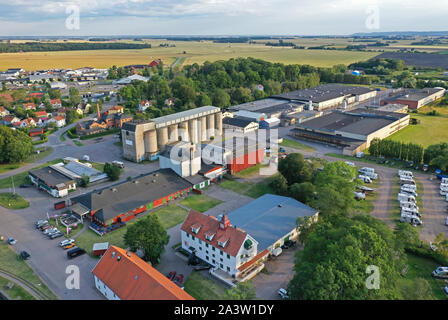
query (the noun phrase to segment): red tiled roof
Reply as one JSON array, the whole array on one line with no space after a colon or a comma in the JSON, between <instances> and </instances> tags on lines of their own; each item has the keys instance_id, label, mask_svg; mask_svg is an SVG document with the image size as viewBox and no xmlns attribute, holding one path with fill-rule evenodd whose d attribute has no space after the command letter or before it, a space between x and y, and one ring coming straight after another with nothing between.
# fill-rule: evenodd
<instances>
[{"instance_id":1,"label":"red tiled roof","mask_svg":"<svg viewBox=\"0 0 448 320\"><path fill-rule=\"evenodd\" d=\"M45 111L36 111L35 114L35 116L40 117L47 116L47 112Z\"/></svg>"},{"instance_id":2,"label":"red tiled roof","mask_svg":"<svg viewBox=\"0 0 448 320\"><path fill-rule=\"evenodd\" d=\"M0 93L0 97L1 97L5 98L8 102L12 102L14 101L11 95L12 94L4 93Z\"/></svg>"},{"instance_id":3,"label":"red tiled roof","mask_svg":"<svg viewBox=\"0 0 448 320\"><path fill-rule=\"evenodd\" d=\"M266 249L265 249L250 260L238 267L238 270L241 272L247 269L265 256L270 252Z\"/></svg>"},{"instance_id":4,"label":"red tiled roof","mask_svg":"<svg viewBox=\"0 0 448 320\"><path fill-rule=\"evenodd\" d=\"M64 120L65 118L61 116L56 116L52 118L58 121Z\"/></svg>"},{"instance_id":5,"label":"red tiled roof","mask_svg":"<svg viewBox=\"0 0 448 320\"><path fill-rule=\"evenodd\" d=\"M51 102L49 103L54 104L61 104L61 100L59 99L53 99L49 101Z\"/></svg>"},{"instance_id":6,"label":"red tiled roof","mask_svg":"<svg viewBox=\"0 0 448 320\"><path fill-rule=\"evenodd\" d=\"M35 104L33 103L27 103L23 104L23 106L25 109L28 108L35 108Z\"/></svg>"},{"instance_id":7,"label":"red tiled roof","mask_svg":"<svg viewBox=\"0 0 448 320\"><path fill-rule=\"evenodd\" d=\"M193 210L192 209L182 225L181 230L200 239L205 242L235 257L246 239L247 234L240 229L231 226L224 229L225 230L219 228L220 221L215 217L206 215ZM201 228L197 234L192 232L192 227L196 224L200 224ZM218 245L218 239L228 240L224 248ZM206 239L206 234L216 234L211 241Z\"/></svg>"},{"instance_id":8,"label":"red tiled roof","mask_svg":"<svg viewBox=\"0 0 448 320\"><path fill-rule=\"evenodd\" d=\"M10 121L14 120L15 117L10 115L7 115L3 117L3 120L8 122L12 122Z\"/></svg>"},{"instance_id":9,"label":"red tiled roof","mask_svg":"<svg viewBox=\"0 0 448 320\"><path fill-rule=\"evenodd\" d=\"M195 299L146 262L130 251L129 256L126 250L120 248L112 245L105 253L100 261L91 272L96 276L122 300L193 300ZM121 257L119 261L117 259L119 255ZM114 256L111 254L115 252Z\"/></svg>"}]
</instances>

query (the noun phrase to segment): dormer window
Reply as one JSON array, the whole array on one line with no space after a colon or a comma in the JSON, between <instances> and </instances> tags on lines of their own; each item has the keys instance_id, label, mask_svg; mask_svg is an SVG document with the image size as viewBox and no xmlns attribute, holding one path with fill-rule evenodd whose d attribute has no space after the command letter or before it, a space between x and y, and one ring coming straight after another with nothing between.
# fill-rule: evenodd
<instances>
[{"instance_id":1,"label":"dormer window","mask_svg":"<svg viewBox=\"0 0 448 320\"><path fill-rule=\"evenodd\" d=\"M228 241L228 239L223 239L225 240L218 240L218 245L224 248L226 245Z\"/></svg>"},{"instance_id":2,"label":"dormer window","mask_svg":"<svg viewBox=\"0 0 448 320\"><path fill-rule=\"evenodd\" d=\"M199 230L200 230L201 226L200 224L194 224L192 227L192 231L194 234L198 234Z\"/></svg>"},{"instance_id":3,"label":"dormer window","mask_svg":"<svg viewBox=\"0 0 448 320\"><path fill-rule=\"evenodd\" d=\"M208 241L212 241L215 235L215 233L210 233L212 232L208 233L205 234L206 238Z\"/></svg>"}]
</instances>

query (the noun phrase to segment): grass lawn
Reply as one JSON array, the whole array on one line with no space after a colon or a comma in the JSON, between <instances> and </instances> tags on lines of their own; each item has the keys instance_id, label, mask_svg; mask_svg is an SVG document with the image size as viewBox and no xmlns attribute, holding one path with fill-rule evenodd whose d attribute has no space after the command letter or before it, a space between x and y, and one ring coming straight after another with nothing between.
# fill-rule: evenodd
<instances>
[{"instance_id":1,"label":"grass lawn","mask_svg":"<svg viewBox=\"0 0 448 320\"><path fill-rule=\"evenodd\" d=\"M185 199L180 201L180 204L192 209L200 212L203 213L221 203L222 203L222 201L208 196L203 194L199 195L194 194Z\"/></svg>"},{"instance_id":2,"label":"grass lawn","mask_svg":"<svg viewBox=\"0 0 448 320\"><path fill-rule=\"evenodd\" d=\"M429 145L436 144L447 141L448 116L431 116L419 114L411 114L411 118L416 118L421 122L416 125L410 125L407 127L387 138L387 139L392 140L406 142L410 142L422 145L424 147L428 147Z\"/></svg>"},{"instance_id":3,"label":"grass lawn","mask_svg":"<svg viewBox=\"0 0 448 320\"><path fill-rule=\"evenodd\" d=\"M316 150L312 147L301 143L297 141L285 138L284 137L282 143L280 143L280 146L293 148L295 149L307 151L314 151Z\"/></svg>"},{"instance_id":4,"label":"grass lawn","mask_svg":"<svg viewBox=\"0 0 448 320\"><path fill-rule=\"evenodd\" d=\"M220 187L254 198L257 198L267 193L275 193L269 185L269 183L272 178L272 176L265 179L261 182L255 183L245 182L243 183L235 180L227 179L220 183Z\"/></svg>"},{"instance_id":5,"label":"grass lawn","mask_svg":"<svg viewBox=\"0 0 448 320\"><path fill-rule=\"evenodd\" d=\"M269 165L261 163L260 163L253 166L238 172L233 176L238 177L247 177L258 174L260 169L263 168L268 168L269 166Z\"/></svg>"},{"instance_id":6,"label":"grass lawn","mask_svg":"<svg viewBox=\"0 0 448 320\"><path fill-rule=\"evenodd\" d=\"M101 237L90 229L88 229L76 238L76 245L86 250L89 255L93 256L92 248L94 243L99 242L109 242L110 245L114 245L122 248L126 247L124 243L124 234L126 233L127 227L137 222L139 218L129 221L126 226L104 235ZM170 204L172 205L165 206L158 210L150 213L151 214L157 214L159 217L163 226L167 230L183 222L185 219L188 213L185 209L181 208L175 204Z\"/></svg>"},{"instance_id":7,"label":"grass lawn","mask_svg":"<svg viewBox=\"0 0 448 320\"><path fill-rule=\"evenodd\" d=\"M17 194L9 193L0 193L0 206L2 206L8 209L15 210L19 209L23 209L29 207L29 202L27 202L24 198Z\"/></svg>"},{"instance_id":8,"label":"grass lawn","mask_svg":"<svg viewBox=\"0 0 448 320\"><path fill-rule=\"evenodd\" d=\"M80 147L84 145L78 140L72 140L75 144L76 145Z\"/></svg>"},{"instance_id":9,"label":"grass lawn","mask_svg":"<svg viewBox=\"0 0 448 320\"><path fill-rule=\"evenodd\" d=\"M367 194L365 199L363 200L356 201L356 204L354 209L362 213L368 213L372 212L374 208L374 204L378 196L378 188L380 185L380 181L378 178L377 180L373 180L371 184L363 184L364 186L375 189L375 192L374 192Z\"/></svg>"},{"instance_id":10,"label":"grass lawn","mask_svg":"<svg viewBox=\"0 0 448 320\"><path fill-rule=\"evenodd\" d=\"M44 158L50 154L54 150L50 147L40 147L35 149L40 151L40 154L34 153L25 161L21 163L5 164L0 164L0 174L5 172L19 168L27 164L32 163L39 160Z\"/></svg>"},{"instance_id":11,"label":"grass lawn","mask_svg":"<svg viewBox=\"0 0 448 320\"><path fill-rule=\"evenodd\" d=\"M6 243L2 242L0 244L0 269L11 273L23 280L28 284L31 284L37 291L41 292L47 296L52 299L57 299L57 298L34 272L25 261L23 261Z\"/></svg>"},{"instance_id":12,"label":"grass lawn","mask_svg":"<svg viewBox=\"0 0 448 320\"><path fill-rule=\"evenodd\" d=\"M406 299L412 289L413 282L418 278L422 278L428 281L432 289L432 295L434 299L446 300L447 298L446 294L442 291L442 287L446 285L444 280L436 279L431 276L431 272L438 266L437 263L429 259L424 258L416 256L411 254L407 254L407 264L409 268L406 274L402 278L398 285L401 289Z\"/></svg>"},{"instance_id":13,"label":"grass lawn","mask_svg":"<svg viewBox=\"0 0 448 320\"><path fill-rule=\"evenodd\" d=\"M202 272L193 271L187 279L184 285L185 291L198 300L220 300L226 291L225 287L218 284L212 280L205 277L200 273Z\"/></svg>"},{"instance_id":14,"label":"grass lawn","mask_svg":"<svg viewBox=\"0 0 448 320\"><path fill-rule=\"evenodd\" d=\"M2 291L6 293L11 300L35 300L35 298L24 289L16 283L2 277L0 277L0 287ZM6 286L11 282L13 283L13 287L11 289L7 289Z\"/></svg>"},{"instance_id":15,"label":"grass lawn","mask_svg":"<svg viewBox=\"0 0 448 320\"><path fill-rule=\"evenodd\" d=\"M28 174L28 170L24 172L20 173L11 177L8 177L0 180L0 189L8 188L12 188L12 178L14 181L14 185L17 187L21 184L27 183ZM58 163L63 161L63 160L59 158L54 160L53 160L39 166L33 168L31 169L36 169L44 167L50 165Z\"/></svg>"}]
</instances>

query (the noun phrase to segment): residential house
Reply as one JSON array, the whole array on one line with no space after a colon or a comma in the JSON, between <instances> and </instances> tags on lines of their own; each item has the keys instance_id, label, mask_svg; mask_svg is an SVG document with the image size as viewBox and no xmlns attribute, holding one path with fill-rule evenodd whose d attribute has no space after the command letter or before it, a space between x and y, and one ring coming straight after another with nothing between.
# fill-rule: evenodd
<instances>
[{"instance_id":1,"label":"residential house","mask_svg":"<svg viewBox=\"0 0 448 320\"><path fill-rule=\"evenodd\" d=\"M3 116L9 115L9 111L5 108L6 107L0 106L0 117L5 117Z\"/></svg>"},{"instance_id":2,"label":"residential house","mask_svg":"<svg viewBox=\"0 0 448 320\"><path fill-rule=\"evenodd\" d=\"M66 121L65 117L59 116L59 115L49 119L47 122L47 124L51 123L55 123L58 128L62 127L66 125Z\"/></svg>"},{"instance_id":3,"label":"residential house","mask_svg":"<svg viewBox=\"0 0 448 320\"><path fill-rule=\"evenodd\" d=\"M140 103L138 109L141 112L147 111L145 110L152 106L152 102L148 100L146 100L141 102Z\"/></svg>"},{"instance_id":4,"label":"residential house","mask_svg":"<svg viewBox=\"0 0 448 320\"><path fill-rule=\"evenodd\" d=\"M62 106L61 101L60 99L52 99L51 101L50 99L50 104L51 104L53 108L60 108Z\"/></svg>"},{"instance_id":5,"label":"residential house","mask_svg":"<svg viewBox=\"0 0 448 320\"><path fill-rule=\"evenodd\" d=\"M121 106L117 105L111 108L107 111L107 114L111 115L112 114L122 113L124 112L124 108Z\"/></svg>"},{"instance_id":6,"label":"residential house","mask_svg":"<svg viewBox=\"0 0 448 320\"><path fill-rule=\"evenodd\" d=\"M159 59L155 59L157 60L153 60L149 65L149 67L154 67L159 65L163 62Z\"/></svg>"},{"instance_id":7,"label":"residential house","mask_svg":"<svg viewBox=\"0 0 448 320\"><path fill-rule=\"evenodd\" d=\"M59 108L57 112L57 116L67 117L66 116L66 114L68 110L71 110L68 108L62 107L64 108Z\"/></svg>"},{"instance_id":8,"label":"residential house","mask_svg":"<svg viewBox=\"0 0 448 320\"><path fill-rule=\"evenodd\" d=\"M24 110L36 110L36 106L35 103L24 103L23 106L22 106Z\"/></svg>"},{"instance_id":9,"label":"residential house","mask_svg":"<svg viewBox=\"0 0 448 320\"><path fill-rule=\"evenodd\" d=\"M47 117L48 115L49 114L45 111L37 111L36 110L35 115L37 118Z\"/></svg>"},{"instance_id":10,"label":"residential house","mask_svg":"<svg viewBox=\"0 0 448 320\"><path fill-rule=\"evenodd\" d=\"M112 300L195 300L191 296L176 284L158 271L147 262L144 261L135 254L131 252L115 246L110 246L92 271L94 276L95 286L107 299Z\"/></svg>"},{"instance_id":11,"label":"residential house","mask_svg":"<svg viewBox=\"0 0 448 320\"><path fill-rule=\"evenodd\" d=\"M164 103L166 107L170 107L174 106L175 102L174 104L174 100L173 98L169 98L165 100Z\"/></svg>"},{"instance_id":12,"label":"residential house","mask_svg":"<svg viewBox=\"0 0 448 320\"><path fill-rule=\"evenodd\" d=\"M86 103L80 103L76 106L76 110L78 114L81 112L83 113L81 114L88 114L90 110L91 106L90 104Z\"/></svg>"},{"instance_id":13,"label":"residential house","mask_svg":"<svg viewBox=\"0 0 448 320\"><path fill-rule=\"evenodd\" d=\"M4 116L2 120L5 125L12 125L13 123L20 122L20 119L14 116L10 115L5 115L7 116Z\"/></svg>"},{"instance_id":14,"label":"residential house","mask_svg":"<svg viewBox=\"0 0 448 320\"><path fill-rule=\"evenodd\" d=\"M106 123L102 122L98 122L93 120L89 120L89 121L82 122L78 122L76 125L76 131L78 135L88 135L97 133L102 132L107 129L107 127Z\"/></svg>"}]
</instances>

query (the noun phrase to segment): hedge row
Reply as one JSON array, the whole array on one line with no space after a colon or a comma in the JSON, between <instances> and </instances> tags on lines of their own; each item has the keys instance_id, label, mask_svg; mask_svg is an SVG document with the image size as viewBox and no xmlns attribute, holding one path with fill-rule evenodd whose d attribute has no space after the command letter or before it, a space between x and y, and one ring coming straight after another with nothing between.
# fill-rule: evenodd
<instances>
[{"instance_id":1,"label":"hedge row","mask_svg":"<svg viewBox=\"0 0 448 320\"><path fill-rule=\"evenodd\" d=\"M101 132L84 136L83 136L79 139L84 140L92 139L94 138L108 135L112 134L119 133L121 129L117 128L113 129L111 129Z\"/></svg>"},{"instance_id":2,"label":"hedge row","mask_svg":"<svg viewBox=\"0 0 448 320\"><path fill-rule=\"evenodd\" d=\"M428 245L425 245L421 247L413 246L409 246L404 249L408 253L424 258L432 259L433 260L437 263L444 266L448 265L448 257L447 257L439 252L431 250Z\"/></svg>"}]
</instances>

